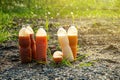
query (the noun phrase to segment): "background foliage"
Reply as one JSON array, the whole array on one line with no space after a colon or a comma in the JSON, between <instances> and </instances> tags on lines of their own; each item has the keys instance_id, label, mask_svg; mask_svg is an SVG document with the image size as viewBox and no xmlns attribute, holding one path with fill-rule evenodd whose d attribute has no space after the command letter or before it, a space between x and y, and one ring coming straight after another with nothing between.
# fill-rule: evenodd
<instances>
[{"instance_id":1,"label":"background foliage","mask_svg":"<svg viewBox=\"0 0 120 80\"><path fill-rule=\"evenodd\" d=\"M0 29L2 34L0 34L0 37L3 37L2 41L3 39L4 41L4 37L3 36L5 31L5 34L10 33L9 31L7 32L6 33L7 29L9 29L13 28L14 25L12 25L13 23L13 19L16 18L41 18L46 20L47 21L49 21L49 19L64 18L66 18L79 19L83 17L86 18L119 18L120 16L120 0L0 0ZM5 39L6 41L6 36ZM49 22L45 22L47 23Z\"/></svg>"}]
</instances>

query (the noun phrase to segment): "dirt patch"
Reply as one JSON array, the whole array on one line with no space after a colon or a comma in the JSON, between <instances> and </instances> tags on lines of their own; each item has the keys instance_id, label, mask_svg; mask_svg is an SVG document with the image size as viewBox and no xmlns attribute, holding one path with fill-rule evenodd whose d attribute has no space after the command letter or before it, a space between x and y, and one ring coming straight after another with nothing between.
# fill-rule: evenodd
<instances>
[{"instance_id":1,"label":"dirt patch","mask_svg":"<svg viewBox=\"0 0 120 80\"><path fill-rule=\"evenodd\" d=\"M6 43L0 44L0 79L39 79L59 79L59 80L63 79L72 80L74 79L79 80L77 79L89 80L104 79L104 80L108 79L113 80L119 80L120 78L120 38L119 33L120 27L119 29L120 24L118 23L120 20L118 19L112 20L111 18L110 20L106 19L84 19L80 20L75 20L75 24L78 25L79 36L78 51L78 60L70 64L73 66L64 66L58 65L60 66L52 65L51 66L52 61L52 57L48 57L48 61L49 61L47 65L37 64L34 62L27 64L21 64L20 61L19 56L18 41L7 41ZM48 31L49 37L49 43L48 54L54 54L52 53L56 50L61 50L58 43L56 33L59 27L55 27L56 23L58 24L58 22L63 25L66 30L68 29L69 25L72 22L69 20L61 20L63 19L59 20L50 21L50 27ZM43 23L44 25L44 21L35 20L40 24ZM35 26L32 28L36 28ZM19 22L18 20L16 23Z\"/></svg>"},{"instance_id":2,"label":"dirt patch","mask_svg":"<svg viewBox=\"0 0 120 80\"><path fill-rule=\"evenodd\" d=\"M120 51L118 47L117 49L117 47L113 45L109 45L109 46L101 50L100 53L104 53L102 54L106 53L110 53L110 55L117 55L115 56L119 55L118 56L120 55Z\"/></svg>"}]
</instances>

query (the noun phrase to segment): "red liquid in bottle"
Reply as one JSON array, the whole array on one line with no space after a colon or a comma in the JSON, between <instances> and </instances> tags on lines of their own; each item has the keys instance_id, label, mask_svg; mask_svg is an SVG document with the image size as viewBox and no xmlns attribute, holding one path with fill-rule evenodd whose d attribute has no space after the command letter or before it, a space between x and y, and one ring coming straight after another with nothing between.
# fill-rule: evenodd
<instances>
[{"instance_id":1,"label":"red liquid in bottle","mask_svg":"<svg viewBox=\"0 0 120 80\"><path fill-rule=\"evenodd\" d=\"M33 29L29 26L31 25L27 25L27 27L26 27L30 32L31 45L32 58L34 60L35 60L36 54L36 44L34 36L34 33Z\"/></svg>"},{"instance_id":2,"label":"red liquid in bottle","mask_svg":"<svg viewBox=\"0 0 120 80\"><path fill-rule=\"evenodd\" d=\"M47 38L45 30L42 28L40 28L37 33L36 36L36 59L38 63L43 63L43 64L47 63L47 53L46 55L47 51Z\"/></svg>"},{"instance_id":3,"label":"red liquid in bottle","mask_svg":"<svg viewBox=\"0 0 120 80\"><path fill-rule=\"evenodd\" d=\"M36 57L36 43L34 38L34 34L30 34L31 44L31 49L32 55L32 59L35 59Z\"/></svg>"},{"instance_id":4,"label":"red liquid in bottle","mask_svg":"<svg viewBox=\"0 0 120 80\"><path fill-rule=\"evenodd\" d=\"M31 47L31 41L30 37L29 32L26 28L22 28L19 32L19 47L21 60L22 63L26 63L31 62L32 58Z\"/></svg>"},{"instance_id":5,"label":"red liquid in bottle","mask_svg":"<svg viewBox=\"0 0 120 80\"><path fill-rule=\"evenodd\" d=\"M43 36L39 37L37 35L36 40L36 51L37 55L36 58L38 62L43 63L41 62L45 63L44 62L46 63L47 59L47 53L46 55L47 49L47 37L45 36L41 37Z\"/></svg>"},{"instance_id":6,"label":"red liquid in bottle","mask_svg":"<svg viewBox=\"0 0 120 80\"><path fill-rule=\"evenodd\" d=\"M22 63L26 63L31 62L32 58L31 49L30 43L31 45L30 37L28 36L24 37L19 37L19 43L20 47L19 48L20 52L21 60Z\"/></svg>"}]
</instances>

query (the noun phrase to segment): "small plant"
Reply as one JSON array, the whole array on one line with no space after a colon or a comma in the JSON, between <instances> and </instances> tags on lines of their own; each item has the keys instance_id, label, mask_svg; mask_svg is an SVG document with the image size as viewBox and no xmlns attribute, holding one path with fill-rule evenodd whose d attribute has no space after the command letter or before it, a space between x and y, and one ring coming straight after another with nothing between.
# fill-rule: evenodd
<instances>
[{"instance_id":1,"label":"small plant","mask_svg":"<svg viewBox=\"0 0 120 80\"><path fill-rule=\"evenodd\" d=\"M47 39L50 40L50 36L51 35L47 34Z\"/></svg>"},{"instance_id":2,"label":"small plant","mask_svg":"<svg viewBox=\"0 0 120 80\"><path fill-rule=\"evenodd\" d=\"M69 61L65 59L64 58L61 64L64 66L68 66L71 67L72 65L73 64Z\"/></svg>"},{"instance_id":3,"label":"small plant","mask_svg":"<svg viewBox=\"0 0 120 80\"><path fill-rule=\"evenodd\" d=\"M93 65L93 62L82 62L78 65L81 67L89 67Z\"/></svg>"},{"instance_id":4,"label":"small plant","mask_svg":"<svg viewBox=\"0 0 120 80\"><path fill-rule=\"evenodd\" d=\"M72 20L72 24L74 24L74 16L73 12L71 12Z\"/></svg>"},{"instance_id":5,"label":"small plant","mask_svg":"<svg viewBox=\"0 0 120 80\"><path fill-rule=\"evenodd\" d=\"M47 52L48 56L48 58L52 59L52 54L50 49L49 47L47 51L49 52Z\"/></svg>"},{"instance_id":6,"label":"small plant","mask_svg":"<svg viewBox=\"0 0 120 80\"><path fill-rule=\"evenodd\" d=\"M89 55L86 54L78 56L76 60L83 61L81 60L85 58Z\"/></svg>"},{"instance_id":7,"label":"small plant","mask_svg":"<svg viewBox=\"0 0 120 80\"><path fill-rule=\"evenodd\" d=\"M46 15L46 20L45 27L48 33L49 27L49 21Z\"/></svg>"},{"instance_id":8,"label":"small plant","mask_svg":"<svg viewBox=\"0 0 120 80\"><path fill-rule=\"evenodd\" d=\"M53 60L50 64L51 66L56 67L66 66L71 67L73 66L71 62L65 59L63 59L61 63L55 63Z\"/></svg>"},{"instance_id":9,"label":"small plant","mask_svg":"<svg viewBox=\"0 0 120 80\"><path fill-rule=\"evenodd\" d=\"M99 60L92 60L87 62L82 62L78 65L81 67L89 67L94 65L96 61L97 62Z\"/></svg>"}]
</instances>

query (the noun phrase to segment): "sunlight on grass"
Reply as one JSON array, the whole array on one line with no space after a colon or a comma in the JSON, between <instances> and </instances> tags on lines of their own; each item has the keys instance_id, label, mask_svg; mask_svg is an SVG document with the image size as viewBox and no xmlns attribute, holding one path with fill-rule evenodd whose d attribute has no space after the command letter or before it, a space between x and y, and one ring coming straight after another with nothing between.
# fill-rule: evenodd
<instances>
[{"instance_id":1,"label":"sunlight on grass","mask_svg":"<svg viewBox=\"0 0 120 80\"><path fill-rule=\"evenodd\" d=\"M4 42L5 41L9 40L10 34L7 32L1 32L0 35L0 43Z\"/></svg>"},{"instance_id":2,"label":"sunlight on grass","mask_svg":"<svg viewBox=\"0 0 120 80\"><path fill-rule=\"evenodd\" d=\"M0 7L0 18L1 16L0 23L0 27L4 28L4 26L10 25L15 17L19 19L20 18L30 19L33 18L41 18L45 20L46 20L45 27L48 33L49 27L49 20L51 19L66 18L70 18L72 20L72 24L74 24L75 19L88 18L119 18L120 16L120 0L56 0L48 0L50 1L42 0L34 0L16 1L10 2L2 0L2 3L0 3L2 7L1 9ZM3 3L4 1L4 5ZM27 21L26 22L27 24Z\"/></svg>"},{"instance_id":3,"label":"sunlight on grass","mask_svg":"<svg viewBox=\"0 0 120 80\"><path fill-rule=\"evenodd\" d=\"M46 15L46 20L45 27L48 33L49 27L49 21Z\"/></svg>"}]
</instances>

